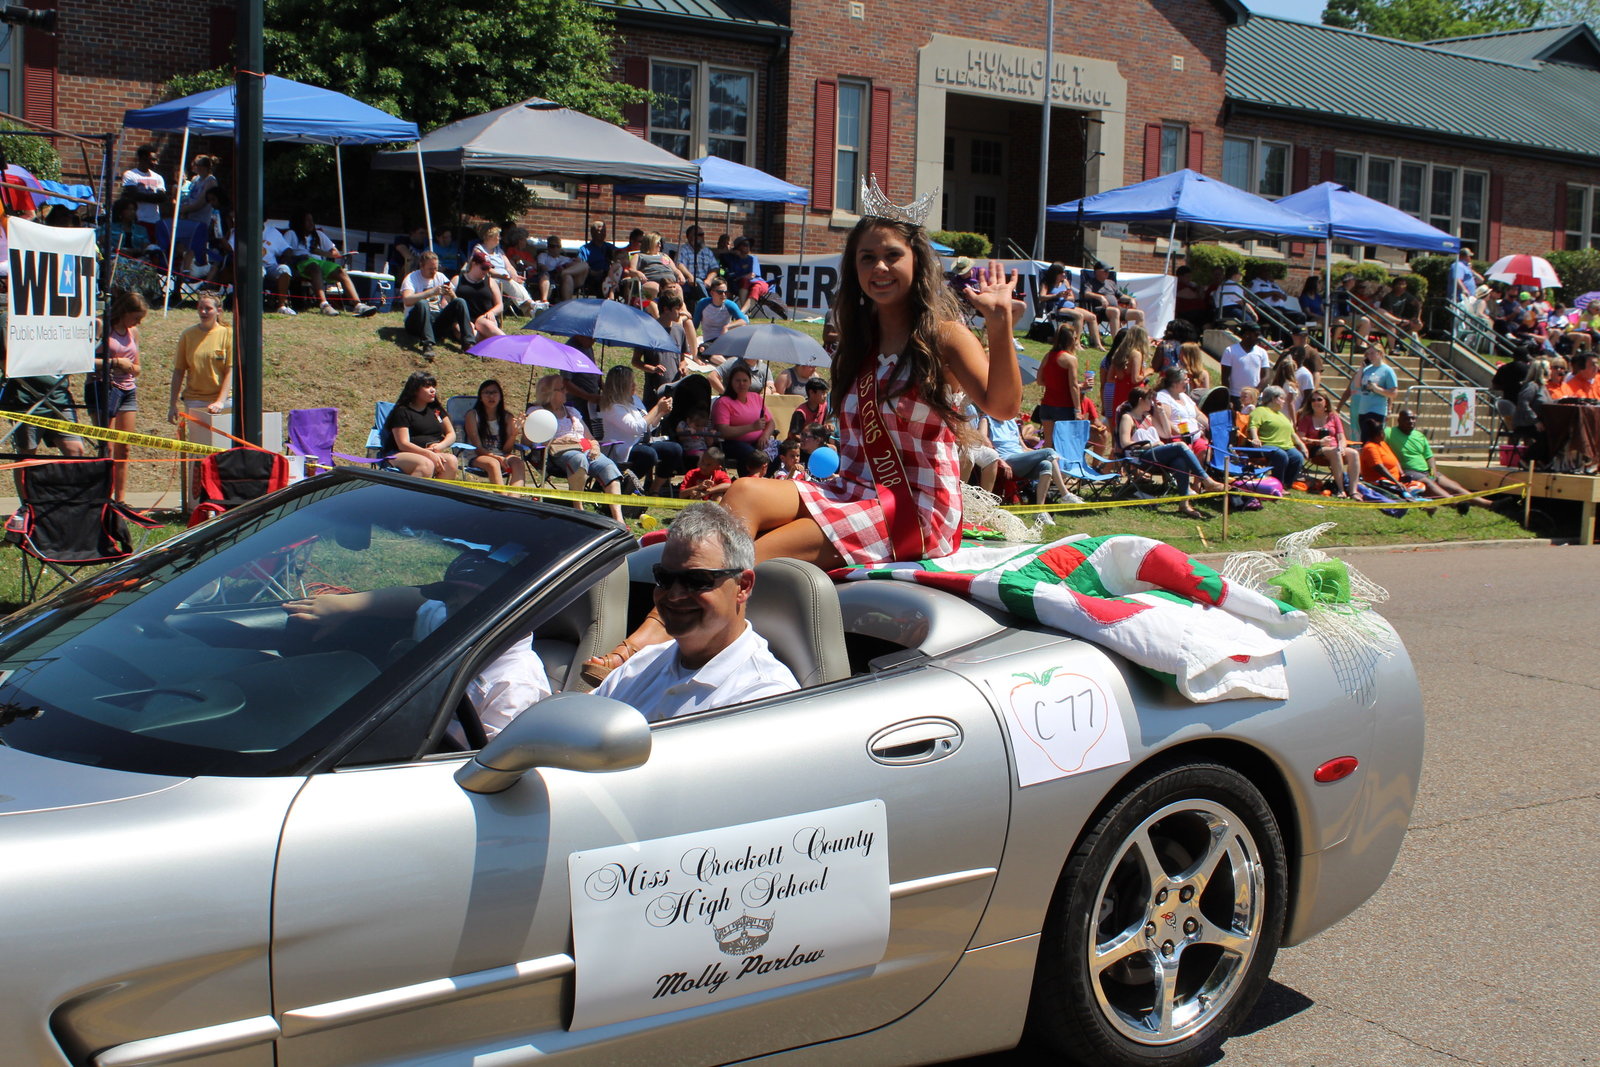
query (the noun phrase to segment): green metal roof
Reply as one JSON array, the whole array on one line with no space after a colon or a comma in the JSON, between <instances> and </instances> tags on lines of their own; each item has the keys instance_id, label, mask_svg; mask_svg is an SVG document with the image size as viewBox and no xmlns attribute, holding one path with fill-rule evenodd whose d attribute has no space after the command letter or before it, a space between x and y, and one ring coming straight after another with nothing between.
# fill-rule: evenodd
<instances>
[{"instance_id":1,"label":"green metal roof","mask_svg":"<svg viewBox=\"0 0 1600 1067\"><path fill-rule=\"evenodd\" d=\"M1283 109L1441 137L1600 158L1600 71L1580 66L1468 55L1460 47L1476 38L1429 44L1401 41L1331 27L1255 15L1227 31L1226 90L1229 101L1245 109Z\"/></svg>"},{"instance_id":2,"label":"green metal roof","mask_svg":"<svg viewBox=\"0 0 1600 1067\"><path fill-rule=\"evenodd\" d=\"M1594 36L1582 22L1431 41L1425 44L1445 50L1513 63L1526 64L1549 60L1560 61L1556 56L1570 54L1566 46L1575 46L1574 51L1586 44L1593 46ZM1590 65L1600 58L1591 47L1588 51Z\"/></svg>"},{"instance_id":3,"label":"green metal roof","mask_svg":"<svg viewBox=\"0 0 1600 1067\"><path fill-rule=\"evenodd\" d=\"M631 13L659 17L664 16L727 23L755 28L788 30L787 23L781 19L773 8L760 0L594 0L597 6L610 10L619 18L625 18Z\"/></svg>"}]
</instances>

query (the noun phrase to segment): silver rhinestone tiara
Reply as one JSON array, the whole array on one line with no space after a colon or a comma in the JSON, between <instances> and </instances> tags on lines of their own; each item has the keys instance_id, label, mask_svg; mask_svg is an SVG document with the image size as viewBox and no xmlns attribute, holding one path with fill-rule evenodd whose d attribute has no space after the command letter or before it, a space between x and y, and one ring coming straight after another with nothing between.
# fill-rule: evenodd
<instances>
[{"instance_id":1,"label":"silver rhinestone tiara","mask_svg":"<svg viewBox=\"0 0 1600 1067\"><path fill-rule=\"evenodd\" d=\"M932 191L903 206L893 202L880 189L875 173L860 182L861 215L906 223L919 227L923 226L940 194L940 189L936 188Z\"/></svg>"}]
</instances>

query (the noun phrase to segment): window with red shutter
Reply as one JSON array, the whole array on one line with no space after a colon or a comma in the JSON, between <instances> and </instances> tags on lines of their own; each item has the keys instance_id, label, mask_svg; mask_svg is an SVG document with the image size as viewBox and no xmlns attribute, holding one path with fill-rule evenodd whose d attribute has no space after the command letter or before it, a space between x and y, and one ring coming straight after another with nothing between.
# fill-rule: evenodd
<instances>
[{"instance_id":1,"label":"window with red shutter","mask_svg":"<svg viewBox=\"0 0 1600 1067\"><path fill-rule=\"evenodd\" d=\"M871 93L868 169L869 173L876 175L878 183L886 194L891 188L890 162L891 89L874 86Z\"/></svg>"},{"instance_id":2,"label":"window with red shutter","mask_svg":"<svg viewBox=\"0 0 1600 1067\"><path fill-rule=\"evenodd\" d=\"M32 29L22 31L23 76L22 81L23 100L22 117L30 122L52 127L57 125L58 48L56 35ZM32 0L28 6L37 9L53 8L56 4Z\"/></svg>"},{"instance_id":3,"label":"window with red shutter","mask_svg":"<svg viewBox=\"0 0 1600 1067\"><path fill-rule=\"evenodd\" d=\"M1310 150L1302 145L1293 149L1292 177L1293 193L1309 188ZM1290 255L1304 255L1307 249L1307 244L1303 242L1290 242Z\"/></svg>"},{"instance_id":4,"label":"window with red shutter","mask_svg":"<svg viewBox=\"0 0 1600 1067\"><path fill-rule=\"evenodd\" d=\"M1483 257L1493 261L1501 256L1501 245L1504 181L1495 179L1491 174L1488 178L1490 185L1488 204L1488 254Z\"/></svg>"},{"instance_id":5,"label":"window with red shutter","mask_svg":"<svg viewBox=\"0 0 1600 1067\"><path fill-rule=\"evenodd\" d=\"M643 89L649 89L649 61L646 57L630 56L623 60L623 76L626 84ZM623 109L624 124L629 132L641 137L646 137L648 128L648 104L643 102L626 105Z\"/></svg>"},{"instance_id":6,"label":"window with red shutter","mask_svg":"<svg viewBox=\"0 0 1600 1067\"><path fill-rule=\"evenodd\" d=\"M832 211L835 204L835 161L838 87L834 81L818 80L815 86L815 106L811 205L818 210Z\"/></svg>"},{"instance_id":7,"label":"window with red shutter","mask_svg":"<svg viewBox=\"0 0 1600 1067\"><path fill-rule=\"evenodd\" d=\"M1568 206L1569 186L1564 182L1558 182L1556 186L1554 227L1551 248L1556 249L1567 249L1567 231L1569 226L1568 213Z\"/></svg>"},{"instance_id":8,"label":"window with red shutter","mask_svg":"<svg viewBox=\"0 0 1600 1067\"><path fill-rule=\"evenodd\" d=\"M1204 132L1191 128L1188 133L1187 156L1186 167L1200 173L1205 173L1204 138Z\"/></svg>"},{"instance_id":9,"label":"window with red shutter","mask_svg":"<svg viewBox=\"0 0 1600 1067\"><path fill-rule=\"evenodd\" d=\"M1143 179L1148 180L1161 176L1160 161L1162 137L1162 123L1147 123L1145 127L1144 140Z\"/></svg>"}]
</instances>

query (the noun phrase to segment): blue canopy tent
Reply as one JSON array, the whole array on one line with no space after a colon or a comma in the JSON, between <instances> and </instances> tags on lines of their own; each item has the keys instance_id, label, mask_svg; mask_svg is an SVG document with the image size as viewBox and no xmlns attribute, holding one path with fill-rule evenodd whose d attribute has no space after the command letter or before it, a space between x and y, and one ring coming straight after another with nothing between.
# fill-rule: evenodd
<instances>
[{"instance_id":1,"label":"blue canopy tent","mask_svg":"<svg viewBox=\"0 0 1600 1067\"><path fill-rule=\"evenodd\" d=\"M1329 327L1332 285L1332 241L1342 239L1355 244L1388 246L1405 250L1456 253L1461 249L1461 240L1393 207L1358 193L1336 182L1325 182L1280 199L1277 204L1317 220L1324 227L1327 250L1324 258L1325 332Z\"/></svg>"},{"instance_id":2,"label":"blue canopy tent","mask_svg":"<svg viewBox=\"0 0 1600 1067\"><path fill-rule=\"evenodd\" d=\"M1388 246L1405 250L1456 253L1461 247L1461 240L1397 209L1353 191L1335 182L1325 182L1276 201L1276 205L1316 220L1324 229L1324 237L1331 240L1346 240L1355 244Z\"/></svg>"},{"instance_id":3,"label":"blue canopy tent","mask_svg":"<svg viewBox=\"0 0 1600 1067\"><path fill-rule=\"evenodd\" d=\"M726 201L776 202L804 205L809 204L809 191L754 168L713 156L707 156L691 161L700 168L700 182L632 182L616 186L616 192L626 195L677 195L686 197L683 212L687 213L687 198L692 195L696 201L698 222L698 201L703 198ZM802 211L802 232L800 242L803 251L808 213ZM683 228L683 215L680 215L680 235Z\"/></svg>"},{"instance_id":4,"label":"blue canopy tent","mask_svg":"<svg viewBox=\"0 0 1600 1067\"><path fill-rule=\"evenodd\" d=\"M269 74L264 78L263 131L264 140L335 146L341 226L341 247L348 243L342 175L341 145L416 141L420 135L418 126L333 90L303 84ZM180 166L187 160L189 136L232 136L236 123L235 87L230 85L144 108L125 111L124 127L183 133ZM169 260L169 290L172 254L175 250L178 226L174 225Z\"/></svg>"},{"instance_id":5,"label":"blue canopy tent","mask_svg":"<svg viewBox=\"0 0 1600 1067\"><path fill-rule=\"evenodd\" d=\"M1047 208L1047 218L1090 226L1112 222L1124 223L1136 232L1169 236L1168 263L1179 224L1184 225L1186 241L1196 236L1218 237L1241 234L1262 234L1317 240L1325 236L1327 226L1278 204L1188 169Z\"/></svg>"}]
</instances>

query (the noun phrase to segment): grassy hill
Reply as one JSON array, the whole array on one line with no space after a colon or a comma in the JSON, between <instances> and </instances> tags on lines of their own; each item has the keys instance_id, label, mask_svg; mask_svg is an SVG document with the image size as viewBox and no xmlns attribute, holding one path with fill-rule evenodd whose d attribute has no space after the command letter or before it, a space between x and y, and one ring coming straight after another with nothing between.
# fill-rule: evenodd
<instances>
[{"instance_id":1,"label":"grassy hill","mask_svg":"<svg viewBox=\"0 0 1600 1067\"><path fill-rule=\"evenodd\" d=\"M423 362L416 341L403 331L399 314L389 313L365 319L304 313L293 318L268 313L264 327L265 408L284 412L301 407L335 406L341 411L338 450L361 456L377 400L394 400L408 374L425 366L439 378L442 396L473 393L484 378L500 379L512 404L519 402L529 382L529 368L467 355L441 344L432 363ZM1137 532L1165 539L1188 551L1265 547L1282 534L1327 520L1341 523L1328 542L1339 544L1426 542L1529 536L1515 523L1480 508L1463 517L1448 507L1431 515L1417 510L1397 519L1375 510L1326 507L1311 499L1273 504L1261 511L1236 514L1230 520L1230 539L1222 543L1220 514L1203 523L1180 518L1171 499L1148 507L1077 512L1055 527L1055 534ZM169 382L178 333L196 321L192 309L175 307L165 319L154 310L141 329L142 371L138 430L172 437L166 417ZM177 497L177 463L134 464L129 487L138 491L168 491L174 504ZM630 348L596 349L604 369L631 360ZM1024 341L1029 355L1044 357L1047 346ZM1025 409L1038 401L1038 386L1027 388ZM798 327L820 337L820 324L802 324ZM136 450L135 455L157 455L154 451Z\"/></svg>"}]
</instances>

